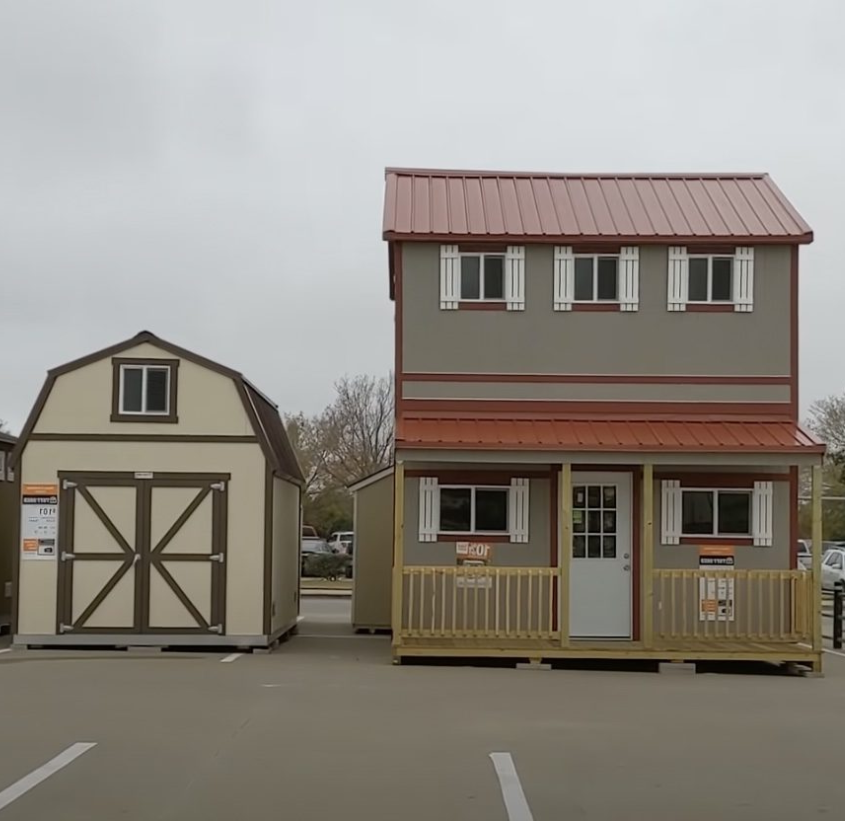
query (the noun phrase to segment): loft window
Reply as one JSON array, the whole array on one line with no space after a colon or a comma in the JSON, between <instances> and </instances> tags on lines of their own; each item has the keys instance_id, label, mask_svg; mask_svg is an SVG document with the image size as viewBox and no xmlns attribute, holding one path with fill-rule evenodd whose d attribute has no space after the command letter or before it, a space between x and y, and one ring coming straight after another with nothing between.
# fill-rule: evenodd
<instances>
[{"instance_id":1,"label":"loft window","mask_svg":"<svg viewBox=\"0 0 845 821\"><path fill-rule=\"evenodd\" d=\"M461 254L460 283L460 301L504 301L504 254Z\"/></svg>"},{"instance_id":2,"label":"loft window","mask_svg":"<svg viewBox=\"0 0 845 821\"><path fill-rule=\"evenodd\" d=\"M508 512L509 488L441 486L439 491L440 501L440 531L446 533L508 533Z\"/></svg>"},{"instance_id":3,"label":"loft window","mask_svg":"<svg viewBox=\"0 0 845 821\"><path fill-rule=\"evenodd\" d=\"M733 302L733 258L722 256L690 256L688 262L689 268L688 301L693 303L726 302Z\"/></svg>"},{"instance_id":4,"label":"loft window","mask_svg":"<svg viewBox=\"0 0 845 821\"><path fill-rule=\"evenodd\" d=\"M176 407L177 378L179 361L158 359L143 360L135 359L113 359L113 389L111 422L132 421L144 421L177 422Z\"/></svg>"},{"instance_id":5,"label":"loft window","mask_svg":"<svg viewBox=\"0 0 845 821\"><path fill-rule=\"evenodd\" d=\"M722 490L682 490L682 535L687 536L751 536L751 515L752 491Z\"/></svg>"},{"instance_id":6,"label":"loft window","mask_svg":"<svg viewBox=\"0 0 845 821\"><path fill-rule=\"evenodd\" d=\"M619 261L617 256L579 255L574 258L574 302L619 302Z\"/></svg>"}]
</instances>

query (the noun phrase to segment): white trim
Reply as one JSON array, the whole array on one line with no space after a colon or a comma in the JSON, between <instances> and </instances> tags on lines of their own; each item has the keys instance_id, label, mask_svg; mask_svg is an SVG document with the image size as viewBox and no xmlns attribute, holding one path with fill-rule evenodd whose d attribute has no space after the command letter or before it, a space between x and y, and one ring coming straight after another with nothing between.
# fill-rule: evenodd
<instances>
[{"instance_id":1,"label":"white trim","mask_svg":"<svg viewBox=\"0 0 845 821\"><path fill-rule=\"evenodd\" d=\"M619 283L618 294L622 312L637 311L639 306L639 248L635 246L625 246L620 249L619 262Z\"/></svg>"},{"instance_id":2,"label":"white trim","mask_svg":"<svg viewBox=\"0 0 845 821\"><path fill-rule=\"evenodd\" d=\"M507 287L508 283L508 260L507 255L500 252L459 252L458 258L460 265L457 280L457 296L458 302L471 303L483 302L488 303L507 303L508 295ZM502 258L502 297L487 298L484 292L485 288L485 275L486 261L488 257ZM464 298L462 294L463 258L470 257L479 259L479 298ZM524 266L524 247L523 250L523 268Z\"/></svg>"},{"instance_id":3,"label":"white trim","mask_svg":"<svg viewBox=\"0 0 845 821\"><path fill-rule=\"evenodd\" d=\"M456 310L458 306L460 279L460 257L457 245L440 245L440 310Z\"/></svg>"},{"instance_id":4,"label":"white trim","mask_svg":"<svg viewBox=\"0 0 845 821\"><path fill-rule=\"evenodd\" d=\"M667 300L668 311L685 311L688 298L688 258L686 246L670 246L668 253Z\"/></svg>"},{"instance_id":5,"label":"white trim","mask_svg":"<svg viewBox=\"0 0 845 821\"><path fill-rule=\"evenodd\" d=\"M390 465L382 469L361 479L347 487L350 492L354 493L379 481L384 478L393 474L394 470L394 466Z\"/></svg>"},{"instance_id":6,"label":"white trim","mask_svg":"<svg viewBox=\"0 0 845 821\"><path fill-rule=\"evenodd\" d=\"M437 532L453 536L502 536L510 533L512 494L510 487L505 485L479 485L457 484L444 484L437 487L437 515L438 527ZM470 531L451 531L441 530L440 499L440 494L443 489L460 490L470 490ZM477 490L488 490L504 492L507 494L506 505L506 511L507 519L506 526L503 530L487 531L480 531L475 528L476 521L476 494Z\"/></svg>"},{"instance_id":7,"label":"white trim","mask_svg":"<svg viewBox=\"0 0 845 821\"><path fill-rule=\"evenodd\" d=\"M573 304L620 304L622 288L622 266L619 254L598 254L574 254L573 261L573 277L572 300ZM612 299L598 299L598 265L599 259L612 259L616 261L616 297ZM579 259L592 259L592 299L575 299L575 262Z\"/></svg>"},{"instance_id":8,"label":"white trim","mask_svg":"<svg viewBox=\"0 0 845 821\"><path fill-rule=\"evenodd\" d=\"M698 259L703 259L707 260L707 295L706 299L700 300L694 300L689 297L689 287L688 285L687 304L704 305L733 305L735 300L737 277L736 265L733 255L721 254L693 254L688 256L687 269L687 277L689 281L689 260ZM731 299L713 299L713 265L714 259L731 260Z\"/></svg>"},{"instance_id":9,"label":"white trim","mask_svg":"<svg viewBox=\"0 0 845 821\"><path fill-rule=\"evenodd\" d=\"M122 415L145 416L167 416L170 412L170 387L172 375L172 367L167 364L121 364L119 370L119 396L118 413ZM165 400L165 409L161 411L150 411L146 409L147 405L148 375L151 370L166 371ZM124 373L129 370L136 370L141 371L141 410L137 411L124 409Z\"/></svg>"},{"instance_id":10,"label":"white trim","mask_svg":"<svg viewBox=\"0 0 845 821\"><path fill-rule=\"evenodd\" d=\"M773 482L769 481L754 482L754 488L752 494L752 533L755 546L770 547L773 543Z\"/></svg>"},{"instance_id":11,"label":"white trim","mask_svg":"<svg viewBox=\"0 0 845 821\"><path fill-rule=\"evenodd\" d=\"M418 540L422 542L436 542L439 525L439 503L438 482L436 477L421 477L419 481Z\"/></svg>"},{"instance_id":12,"label":"white trim","mask_svg":"<svg viewBox=\"0 0 845 821\"><path fill-rule=\"evenodd\" d=\"M734 256L733 277L733 300L736 312L752 312L754 300L754 247L736 247Z\"/></svg>"},{"instance_id":13,"label":"white trim","mask_svg":"<svg viewBox=\"0 0 845 821\"><path fill-rule=\"evenodd\" d=\"M661 544L676 545L680 543L682 524L682 504L680 480L662 480L661 485Z\"/></svg>"},{"instance_id":14,"label":"white trim","mask_svg":"<svg viewBox=\"0 0 845 821\"><path fill-rule=\"evenodd\" d=\"M554 250L554 311L571 311L574 293L574 256L571 246L556 246Z\"/></svg>"},{"instance_id":15,"label":"white trim","mask_svg":"<svg viewBox=\"0 0 845 821\"><path fill-rule=\"evenodd\" d=\"M504 292L508 311L525 311L525 246L508 246L505 254L504 273Z\"/></svg>"}]
</instances>

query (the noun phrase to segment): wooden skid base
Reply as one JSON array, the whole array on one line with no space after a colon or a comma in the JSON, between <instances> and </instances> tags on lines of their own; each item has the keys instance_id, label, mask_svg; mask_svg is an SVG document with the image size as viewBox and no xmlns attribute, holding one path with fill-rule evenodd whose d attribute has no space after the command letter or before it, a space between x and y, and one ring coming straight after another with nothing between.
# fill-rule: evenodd
<instances>
[{"instance_id":1,"label":"wooden skid base","mask_svg":"<svg viewBox=\"0 0 845 821\"><path fill-rule=\"evenodd\" d=\"M791 663L809 664L816 671L821 670L821 654L803 645L786 643L712 641L691 643L665 642L647 650L638 642L613 641L599 642L573 642L567 647L561 647L556 643L540 641L522 642L515 640L486 644L464 639L429 641L417 639L404 639L400 645L393 647L394 658L398 661L405 657L444 657L536 659L545 662L561 659L605 660L682 661L757 661L786 664Z\"/></svg>"}]
</instances>

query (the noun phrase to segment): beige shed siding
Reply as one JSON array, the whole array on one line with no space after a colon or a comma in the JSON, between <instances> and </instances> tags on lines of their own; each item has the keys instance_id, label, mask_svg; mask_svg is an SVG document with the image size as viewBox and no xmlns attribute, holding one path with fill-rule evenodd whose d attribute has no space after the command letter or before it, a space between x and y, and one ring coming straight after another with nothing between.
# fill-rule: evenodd
<instances>
[{"instance_id":1,"label":"beige shed siding","mask_svg":"<svg viewBox=\"0 0 845 821\"><path fill-rule=\"evenodd\" d=\"M298 544L300 493L298 486L277 477L273 481L273 531L271 632L294 625L298 614L297 599L299 588L299 548Z\"/></svg>"},{"instance_id":2,"label":"beige shed siding","mask_svg":"<svg viewBox=\"0 0 845 821\"><path fill-rule=\"evenodd\" d=\"M493 545L493 566L548 567L550 560L550 482L545 479L531 479L529 487L529 541L525 543L497 543ZM446 541L430 543L419 542L419 479L410 476L405 483L404 561L406 565L456 565L456 542L467 540L459 537L449 537ZM478 537L476 541L483 541L483 537Z\"/></svg>"},{"instance_id":3,"label":"beige shed siding","mask_svg":"<svg viewBox=\"0 0 845 821\"><path fill-rule=\"evenodd\" d=\"M11 582L15 533L18 511L15 483L6 481L4 476L0 481L0 624L8 623L11 615L11 597L6 596L6 585ZM6 462L9 458L11 451L4 450Z\"/></svg>"},{"instance_id":4,"label":"beige shed siding","mask_svg":"<svg viewBox=\"0 0 845 821\"><path fill-rule=\"evenodd\" d=\"M58 471L126 471L231 473L228 489L228 519L226 575L226 633L230 635L261 635L263 631L263 601L260 592L263 588L265 459L258 444L209 444L138 442L92 442L30 441L25 450L20 468L22 483L58 483ZM20 601L18 633L22 635L47 635L55 633L56 613L57 561L30 561L20 563Z\"/></svg>"},{"instance_id":5,"label":"beige shed siding","mask_svg":"<svg viewBox=\"0 0 845 821\"><path fill-rule=\"evenodd\" d=\"M439 247L436 243L403 243L403 368L409 372L644 374L681 375L751 375L784 376L790 373L789 319L790 313L790 250L788 246L755 246L755 281L754 310L750 313L715 313L669 312L666 307L668 250L665 246L640 246L640 299L638 311L617 313L555 312L553 302L553 245L527 245L524 312L442 311L439 299ZM766 345L747 344L750 339L766 339ZM485 345L468 344L483 338Z\"/></svg>"},{"instance_id":6,"label":"beige shed siding","mask_svg":"<svg viewBox=\"0 0 845 821\"><path fill-rule=\"evenodd\" d=\"M179 362L177 394L178 423L111 422L113 369L111 357L106 358L58 377L34 429L33 433L91 433L210 435L254 435L233 379L183 359ZM151 358L174 359L170 353L151 344L144 343L119 354L119 358Z\"/></svg>"},{"instance_id":7,"label":"beige shed siding","mask_svg":"<svg viewBox=\"0 0 845 821\"><path fill-rule=\"evenodd\" d=\"M355 544L352 607L352 623L354 628L390 629L391 623L391 594L392 584L394 475L392 471L381 479L355 492L354 515Z\"/></svg>"}]
</instances>

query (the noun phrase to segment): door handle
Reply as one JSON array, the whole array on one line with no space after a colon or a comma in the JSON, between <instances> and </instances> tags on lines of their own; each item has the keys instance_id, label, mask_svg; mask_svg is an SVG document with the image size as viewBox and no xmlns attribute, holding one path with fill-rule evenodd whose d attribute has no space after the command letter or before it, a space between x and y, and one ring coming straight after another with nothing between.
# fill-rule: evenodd
<instances>
[{"instance_id":1,"label":"door handle","mask_svg":"<svg viewBox=\"0 0 845 821\"><path fill-rule=\"evenodd\" d=\"M631 567L629 564L627 564L623 566L623 570L627 572L630 571Z\"/></svg>"}]
</instances>

